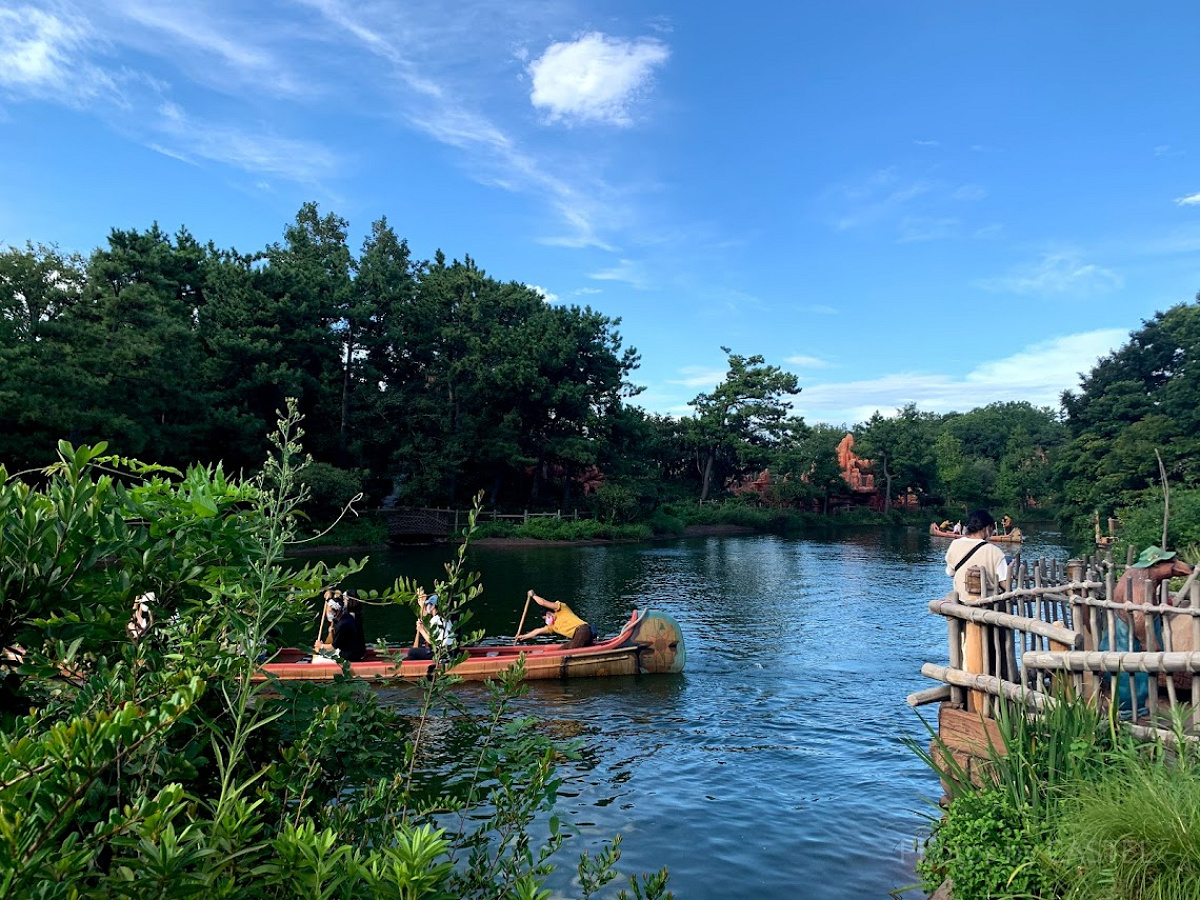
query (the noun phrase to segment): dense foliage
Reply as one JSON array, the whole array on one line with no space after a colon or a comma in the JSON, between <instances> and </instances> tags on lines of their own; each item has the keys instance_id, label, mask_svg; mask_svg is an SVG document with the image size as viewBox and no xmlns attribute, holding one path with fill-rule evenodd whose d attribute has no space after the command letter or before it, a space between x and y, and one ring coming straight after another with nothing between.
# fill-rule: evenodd
<instances>
[{"instance_id":1,"label":"dense foliage","mask_svg":"<svg viewBox=\"0 0 1200 900\"><path fill-rule=\"evenodd\" d=\"M1124 347L1097 363L1056 410L1013 401L942 415L909 405L852 427L858 456L870 461L879 494L854 493L843 478L836 449L848 429L806 424L791 412L797 378L762 358L725 349L729 369L720 383L692 400L692 414L678 418L648 414L635 405L638 353L622 345L617 321L588 308L553 304L527 285L493 280L472 258L418 260L385 219L375 222L357 254L348 245L346 220L304 205L278 242L251 254L202 243L186 231L116 230L87 258L32 244L0 251L0 418L0 461L15 471L46 465L55 442L109 442L115 452L179 466L222 463L225 471L252 471L266 448L262 440L285 396L295 396L311 425L308 514L320 521L361 490L364 504L459 505L482 489L489 507L580 510L614 526L650 520L667 503L746 496L765 507L840 513L855 505L932 507L953 518L978 505L1028 518L1031 510L1065 511L1077 529L1161 500L1155 449L1161 452L1173 487L1198 488L1200 304L1180 304L1142 324Z\"/></svg>"},{"instance_id":2,"label":"dense foliage","mask_svg":"<svg viewBox=\"0 0 1200 900\"><path fill-rule=\"evenodd\" d=\"M1200 751L1183 738L1183 720L1176 723L1173 747L1140 743L1120 724L1115 710L1106 712L1084 702L1063 700L1045 715L1030 719L1010 707L999 718L1002 746L995 749L975 784L947 753L934 754L912 745L951 788L952 801L944 816L936 819L918 868L924 890L932 892L946 879L952 879L955 900L1006 898L1029 900L1182 900L1198 896L1200 881Z\"/></svg>"},{"instance_id":3,"label":"dense foliage","mask_svg":"<svg viewBox=\"0 0 1200 900\"><path fill-rule=\"evenodd\" d=\"M522 690L519 670L492 685L488 710L466 709L448 689L454 679L443 674L414 688L408 703L384 707L369 688L348 678L329 684L255 684L251 678L282 624L312 618L311 599L358 566L279 565L295 529L298 434L293 413L277 436L274 455L254 480L229 479L218 468L192 467L186 473L106 455L104 447L58 446L59 460L32 481L11 476L0 466L0 675L0 898L293 897L544 898L562 833L547 813L559 788L553 765L560 752L533 720L515 716L510 703ZM480 585L464 567L465 544L435 589L461 629ZM614 841L578 865L580 895L590 897L614 878L619 846ZM399 580L390 590L363 594L370 602L416 604L415 586ZM127 631L134 599L145 597L154 622L143 635ZM665 871L633 882L637 898L665 897Z\"/></svg>"}]
</instances>

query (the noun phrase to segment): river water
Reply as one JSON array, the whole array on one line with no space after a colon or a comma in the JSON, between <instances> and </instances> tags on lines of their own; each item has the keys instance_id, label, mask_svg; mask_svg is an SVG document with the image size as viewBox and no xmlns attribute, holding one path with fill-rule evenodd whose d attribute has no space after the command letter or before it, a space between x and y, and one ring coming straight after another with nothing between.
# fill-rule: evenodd
<instances>
[{"instance_id":1,"label":"river water","mask_svg":"<svg viewBox=\"0 0 1200 900\"><path fill-rule=\"evenodd\" d=\"M671 890L680 898L879 898L914 882L915 849L940 790L936 779L902 743L904 736L927 742L925 728L904 701L908 693L934 685L919 674L924 661L947 661L945 620L928 612L928 603L948 590L943 558L948 542L913 528L873 528L800 539L766 536L688 538L641 544L531 548L472 548L469 564L482 574L484 590L471 625L494 635L514 635L529 587L548 598L565 600L603 635L615 632L636 606L666 610L681 624L688 652L682 675L536 682L520 710L548 721L555 734L581 736L587 751L559 772L567 777L555 810L573 829L549 886L562 896L576 896L571 883L578 854L619 832L625 837L619 869L625 875L669 867ZM443 547L378 552L351 587L381 587L402 574L431 585L451 551ZM412 615L368 608L367 639L411 640ZM1068 556L1057 535L1045 533L1026 542L1025 558Z\"/></svg>"}]
</instances>

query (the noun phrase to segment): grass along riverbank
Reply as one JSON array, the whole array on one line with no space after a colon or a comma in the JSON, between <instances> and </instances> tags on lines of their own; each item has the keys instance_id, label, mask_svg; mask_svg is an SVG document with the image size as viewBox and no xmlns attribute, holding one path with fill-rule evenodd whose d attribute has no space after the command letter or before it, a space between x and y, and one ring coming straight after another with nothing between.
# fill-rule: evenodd
<instances>
[{"instance_id":1,"label":"grass along riverbank","mask_svg":"<svg viewBox=\"0 0 1200 900\"><path fill-rule=\"evenodd\" d=\"M1189 900L1200 897L1200 747L1183 737L1183 721L1176 722L1176 740L1169 745L1137 741L1112 711L1064 698L1053 709L1033 720L1011 709L996 717L1003 737L1002 753L993 751L983 784L972 784L962 771L918 745L911 746L950 787L952 802L945 814L933 817L932 832L917 868L923 890L930 893L950 879L955 900L1007 898L1029 900Z\"/></svg>"}]
</instances>

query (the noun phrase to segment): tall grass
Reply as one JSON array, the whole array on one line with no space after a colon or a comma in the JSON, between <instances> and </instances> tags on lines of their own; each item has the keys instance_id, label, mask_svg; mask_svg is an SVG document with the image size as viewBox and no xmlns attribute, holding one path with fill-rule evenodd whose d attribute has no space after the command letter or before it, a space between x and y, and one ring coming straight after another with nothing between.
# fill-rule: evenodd
<instances>
[{"instance_id":1,"label":"tall grass","mask_svg":"<svg viewBox=\"0 0 1200 900\"><path fill-rule=\"evenodd\" d=\"M1056 704L1035 718L1015 706L1001 704L996 717L1002 744L991 748L974 784L934 734L933 750L911 745L949 786L952 802L944 817L935 823L918 868L924 889L931 891L947 878L953 879L955 900L994 898L1069 898L1075 900L1166 900L1200 898L1200 766L1197 752L1182 741L1183 719L1176 722L1178 753L1133 739L1112 708L1103 709L1059 693Z\"/></svg>"}]
</instances>

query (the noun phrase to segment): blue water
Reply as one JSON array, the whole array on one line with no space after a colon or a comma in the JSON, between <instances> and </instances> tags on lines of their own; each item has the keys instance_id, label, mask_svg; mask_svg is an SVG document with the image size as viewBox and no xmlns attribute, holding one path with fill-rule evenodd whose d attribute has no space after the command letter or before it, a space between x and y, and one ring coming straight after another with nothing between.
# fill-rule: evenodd
<instances>
[{"instance_id":1,"label":"blue water","mask_svg":"<svg viewBox=\"0 0 1200 900\"><path fill-rule=\"evenodd\" d=\"M583 737L586 749L577 762L566 763L557 813L574 828L549 887L571 897L576 857L619 832L624 838L619 869L626 875L669 867L671 888L679 899L747 895L757 898L882 898L913 881L916 849L940 789L935 778L901 742L905 736L926 742L926 731L904 697L933 684L919 674L922 663L947 661L945 620L928 612L928 603L949 588L942 558L948 543L914 529L864 529L822 539L765 536L686 539L637 545L554 548L477 548L471 554L472 567L482 572L485 592L477 603L477 621L492 634L514 634L527 589L568 602L603 633L613 633L636 606L666 610L681 624L687 647L687 670L680 675L535 683L521 710L545 719L552 734ZM422 549L377 554L359 584L385 583L403 574L430 582L440 572L446 549ZM410 639L412 618L379 616L368 621L368 638ZM1033 536L1024 556L1067 557L1056 535Z\"/></svg>"}]
</instances>

